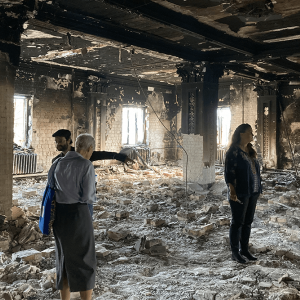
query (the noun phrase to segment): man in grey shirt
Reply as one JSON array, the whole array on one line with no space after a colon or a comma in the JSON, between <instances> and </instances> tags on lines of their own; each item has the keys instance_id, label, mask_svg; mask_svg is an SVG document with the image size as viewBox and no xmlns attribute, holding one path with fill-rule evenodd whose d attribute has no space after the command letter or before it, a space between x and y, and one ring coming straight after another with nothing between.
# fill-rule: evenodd
<instances>
[{"instance_id":1,"label":"man in grey shirt","mask_svg":"<svg viewBox=\"0 0 300 300\"><path fill-rule=\"evenodd\" d=\"M78 202L83 203L93 204L96 197L95 182L95 173L93 164L88 160L84 158L81 154L75 151L69 151L64 158L60 159L56 168L54 176L56 185L56 202L61 203L67 204L78 203ZM54 169L50 169L51 172Z\"/></svg>"},{"instance_id":2,"label":"man in grey shirt","mask_svg":"<svg viewBox=\"0 0 300 300\"><path fill-rule=\"evenodd\" d=\"M76 151L70 151L51 166L48 176L50 179L54 173L56 192L56 202L55 219L53 223L53 231L55 239L56 253L56 276L57 288L61 294L61 299L70 299L70 292L80 292L81 299L92 300L92 292L95 285L96 267L97 262L96 258L94 232L92 220L89 210L88 205L93 203L95 199L95 173L93 163L88 159L91 157L95 144L94 138L88 134L80 134L76 140Z\"/></svg>"}]
</instances>

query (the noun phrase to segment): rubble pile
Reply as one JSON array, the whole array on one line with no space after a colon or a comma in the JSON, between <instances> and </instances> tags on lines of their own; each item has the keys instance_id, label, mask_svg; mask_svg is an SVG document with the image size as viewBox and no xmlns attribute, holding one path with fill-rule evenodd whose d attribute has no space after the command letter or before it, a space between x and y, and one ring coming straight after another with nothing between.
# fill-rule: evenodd
<instances>
[{"instance_id":1,"label":"rubble pile","mask_svg":"<svg viewBox=\"0 0 300 300\"><path fill-rule=\"evenodd\" d=\"M201 186L197 184L189 184L186 192L181 169L177 167L156 167L150 170L134 170L121 166L95 169L98 176L97 189L97 201L94 206L94 226L97 258L98 262L97 281L93 299L129 299L133 300L146 299L190 299L201 300L216 299L263 299L278 300L300 299L300 250L299 246L300 230L300 196L297 178L289 173L263 173L264 193L259 199L251 236L251 251L260 259L256 262L242 265L231 260L228 235L230 220L230 209L226 196L226 189L221 168L216 173L216 182L211 186ZM59 294L55 287L55 253L53 236L46 237L40 234L37 224L42 194L46 180L23 179L15 182L13 197L12 220L0 219L0 295L4 299L59 299ZM78 293L74 293L73 299L78 299Z\"/></svg>"},{"instance_id":2,"label":"rubble pile","mask_svg":"<svg viewBox=\"0 0 300 300\"><path fill-rule=\"evenodd\" d=\"M19 154L34 153L34 149L32 148L25 148L16 144L17 143L13 143L13 152Z\"/></svg>"}]
</instances>

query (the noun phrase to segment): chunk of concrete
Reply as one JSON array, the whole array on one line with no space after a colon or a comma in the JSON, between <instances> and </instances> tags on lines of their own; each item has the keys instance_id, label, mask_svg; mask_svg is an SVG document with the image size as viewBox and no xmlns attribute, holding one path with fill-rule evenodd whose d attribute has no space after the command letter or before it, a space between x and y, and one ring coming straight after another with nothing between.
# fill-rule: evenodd
<instances>
[{"instance_id":1,"label":"chunk of concrete","mask_svg":"<svg viewBox=\"0 0 300 300\"><path fill-rule=\"evenodd\" d=\"M294 279L290 277L288 273L285 274L281 277L278 279L278 283L284 282L286 283L290 281L294 281Z\"/></svg>"},{"instance_id":2,"label":"chunk of concrete","mask_svg":"<svg viewBox=\"0 0 300 300\"><path fill-rule=\"evenodd\" d=\"M7 251L10 247L11 238L8 232L4 231L4 233L3 231L1 236L0 234L0 250L3 251Z\"/></svg>"},{"instance_id":3,"label":"chunk of concrete","mask_svg":"<svg viewBox=\"0 0 300 300\"><path fill-rule=\"evenodd\" d=\"M118 241L127 237L129 233L129 231L123 229L118 227L113 228L109 229L107 233L108 233L108 238L109 238L115 241Z\"/></svg>"},{"instance_id":4,"label":"chunk of concrete","mask_svg":"<svg viewBox=\"0 0 300 300\"><path fill-rule=\"evenodd\" d=\"M196 228L190 228L186 230L185 228L184 232L186 232L189 236L196 237L200 237L206 234L214 228L214 224L210 224L202 226L200 228L194 227Z\"/></svg>"},{"instance_id":5,"label":"chunk of concrete","mask_svg":"<svg viewBox=\"0 0 300 300\"><path fill-rule=\"evenodd\" d=\"M97 219L107 219L110 215L110 213L106 211L104 211L100 212L97 216Z\"/></svg>"},{"instance_id":6,"label":"chunk of concrete","mask_svg":"<svg viewBox=\"0 0 300 300\"><path fill-rule=\"evenodd\" d=\"M10 293L8 292L6 292L2 294L2 299L7 300L13 300L13 299Z\"/></svg>"},{"instance_id":7,"label":"chunk of concrete","mask_svg":"<svg viewBox=\"0 0 300 300\"><path fill-rule=\"evenodd\" d=\"M44 250L41 252L43 257L48 258L50 258L54 253L55 255L55 248L53 247L49 248L48 248Z\"/></svg>"},{"instance_id":8,"label":"chunk of concrete","mask_svg":"<svg viewBox=\"0 0 300 300\"><path fill-rule=\"evenodd\" d=\"M166 249L166 247L164 246L158 245L156 245L154 246L149 249L150 253L150 255L157 256L163 256L167 254Z\"/></svg>"},{"instance_id":9,"label":"chunk of concrete","mask_svg":"<svg viewBox=\"0 0 300 300\"><path fill-rule=\"evenodd\" d=\"M199 192L203 191L203 187L197 183L188 183L188 189L194 192Z\"/></svg>"},{"instance_id":10,"label":"chunk of concrete","mask_svg":"<svg viewBox=\"0 0 300 300\"><path fill-rule=\"evenodd\" d=\"M115 213L115 217L120 220L123 219L125 219L129 217L129 212L125 211L118 211L116 212Z\"/></svg>"},{"instance_id":11,"label":"chunk of concrete","mask_svg":"<svg viewBox=\"0 0 300 300\"><path fill-rule=\"evenodd\" d=\"M147 249L149 249L154 246L158 245L162 245L162 240L160 239L149 239L151 240L146 240L145 247Z\"/></svg>"},{"instance_id":12,"label":"chunk of concrete","mask_svg":"<svg viewBox=\"0 0 300 300\"><path fill-rule=\"evenodd\" d=\"M291 203L291 199L289 195L285 194L281 195L283 196L279 196L279 201L280 203L289 205Z\"/></svg>"},{"instance_id":13,"label":"chunk of concrete","mask_svg":"<svg viewBox=\"0 0 300 300\"><path fill-rule=\"evenodd\" d=\"M157 205L159 204L153 203L146 206L146 207L148 211L152 212L156 212L157 211L159 206Z\"/></svg>"},{"instance_id":14,"label":"chunk of concrete","mask_svg":"<svg viewBox=\"0 0 300 300\"><path fill-rule=\"evenodd\" d=\"M21 259L25 261L25 262L34 263L40 262L42 259L42 254L41 252L34 249L30 249L28 250L20 251L12 254L12 261L19 259Z\"/></svg>"},{"instance_id":15,"label":"chunk of concrete","mask_svg":"<svg viewBox=\"0 0 300 300\"><path fill-rule=\"evenodd\" d=\"M15 220L23 216L24 214L25 216L25 212L19 207L15 206L14 205L11 209L12 212L11 217L12 220Z\"/></svg>"},{"instance_id":16,"label":"chunk of concrete","mask_svg":"<svg viewBox=\"0 0 300 300\"><path fill-rule=\"evenodd\" d=\"M177 217L179 221L187 221L194 220L196 218L196 214L194 212L182 211L178 211L177 213Z\"/></svg>"},{"instance_id":17,"label":"chunk of concrete","mask_svg":"<svg viewBox=\"0 0 300 300\"><path fill-rule=\"evenodd\" d=\"M277 218L276 222L282 224L286 224L287 222L287 218L283 217L277 217Z\"/></svg>"},{"instance_id":18,"label":"chunk of concrete","mask_svg":"<svg viewBox=\"0 0 300 300\"><path fill-rule=\"evenodd\" d=\"M32 190L30 191L23 191L22 193L22 197L24 198L28 198L33 197L37 195L37 190Z\"/></svg>"},{"instance_id":19,"label":"chunk of concrete","mask_svg":"<svg viewBox=\"0 0 300 300\"><path fill-rule=\"evenodd\" d=\"M210 191L213 195L223 195L221 194L225 191L227 191L227 186L225 182L226 181L218 181L220 182L216 182L211 186Z\"/></svg>"},{"instance_id":20,"label":"chunk of concrete","mask_svg":"<svg viewBox=\"0 0 300 300\"><path fill-rule=\"evenodd\" d=\"M250 247L250 251L254 253L264 253L268 251L268 248L266 246L260 245L253 245L251 246Z\"/></svg>"},{"instance_id":21,"label":"chunk of concrete","mask_svg":"<svg viewBox=\"0 0 300 300\"><path fill-rule=\"evenodd\" d=\"M146 225L150 225L152 220L151 218L147 218L145 219L144 220L144 224Z\"/></svg>"},{"instance_id":22,"label":"chunk of concrete","mask_svg":"<svg viewBox=\"0 0 300 300\"><path fill-rule=\"evenodd\" d=\"M260 282L259 284L259 288L268 289L269 289L274 285L270 282Z\"/></svg>"},{"instance_id":23,"label":"chunk of concrete","mask_svg":"<svg viewBox=\"0 0 300 300\"><path fill-rule=\"evenodd\" d=\"M40 210L41 206L39 205L31 205L27 207L28 212L30 212L32 214L40 214Z\"/></svg>"},{"instance_id":24,"label":"chunk of concrete","mask_svg":"<svg viewBox=\"0 0 300 300\"><path fill-rule=\"evenodd\" d=\"M111 253L111 251L106 249L106 248L101 245L96 245L95 250L96 248L96 257L99 258L103 258L107 256Z\"/></svg>"},{"instance_id":25,"label":"chunk of concrete","mask_svg":"<svg viewBox=\"0 0 300 300\"><path fill-rule=\"evenodd\" d=\"M217 296L217 292L213 291L210 290L210 291L197 290L195 294L193 295L193 299L196 300L215 300L216 294Z\"/></svg>"},{"instance_id":26,"label":"chunk of concrete","mask_svg":"<svg viewBox=\"0 0 300 300\"><path fill-rule=\"evenodd\" d=\"M216 213L214 212L218 211L219 207L216 205L204 205L202 209L203 212L207 214L210 213Z\"/></svg>"},{"instance_id":27,"label":"chunk of concrete","mask_svg":"<svg viewBox=\"0 0 300 300\"><path fill-rule=\"evenodd\" d=\"M157 227L161 226L165 224L165 220L159 219L153 219L152 221L151 219L150 225L151 225L155 227Z\"/></svg>"},{"instance_id":28,"label":"chunk of concrete","mask_svg":"<svg viewBox=\"0 0 300 300\"><path fill-rule=\"evenodd\" d=\"M35 240L36 238L36 233L37 233L33 224L30 223L26 225L21 231L18 238L18 242L21 246L22 245Z\"/></svg>"},{"instance_id":29,"label":"chunk of concrete","mask_svg":"<svg viewBox=\"0 0 300 300\"><path fill-rule=\"evenodd\" d=\"M266 205L257 205L256 208L257 211L265 211L269 209L270 208Z\"/></svg>"},{"instance_id":30,"label":"chunk of concrete","mask_svg":"<svg viewBox=\"0 0 300 300\"><path fill-rule=\"evenodd\" d=\"M123 198L122 199L118 199L116 202L119 204L124 205L128 205L132 203L133 202L129 199Z\"/></svg>"},{"instance_id":31,"label":"chunk of concrete","mask_svg":"<svg viewBox=\"0 0 300 300\"><path fill-rule=\"evenodd\" d=\"M217 224L221 226L228 225L230 225L230 221L231 222L229 218L221 217L223 218L219 218L217 221Z\"/></svg>"}]
</instances>

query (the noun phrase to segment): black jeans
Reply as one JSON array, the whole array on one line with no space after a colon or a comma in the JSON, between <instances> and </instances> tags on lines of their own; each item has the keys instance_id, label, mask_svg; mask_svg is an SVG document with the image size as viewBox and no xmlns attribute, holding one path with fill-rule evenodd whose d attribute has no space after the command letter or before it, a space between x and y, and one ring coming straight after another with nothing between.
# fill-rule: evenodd
<instances>
[{"instance_id":1,"label":"black jeans","mask_svg":"<svg viewBox=\"0 0 300 300\"><path fill-rule=\"evenodd\" d=\"M241 198L238 199L244 204L241 204L235 201L229 200L232 214L232 218L231 223L229 235L230 239L231 251L237 253L240 248L243 252L248 251L248 246L251 230L251 225L253 221L257 200L259 196L259 193L256 193L249 197Z\"/></svg>"}]
</instances>

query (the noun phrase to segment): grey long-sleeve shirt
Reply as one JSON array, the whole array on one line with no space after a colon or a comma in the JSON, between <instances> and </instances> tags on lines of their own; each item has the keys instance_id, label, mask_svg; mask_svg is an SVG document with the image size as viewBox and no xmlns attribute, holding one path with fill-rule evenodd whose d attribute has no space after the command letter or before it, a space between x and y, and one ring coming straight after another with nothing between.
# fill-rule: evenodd
<instances>
[{"instance_id":1,"label":"grey long-sleeve shirt","mask_svg":"<svg viewBox=\"0 0 300 300\"><path fill-rule=\"evenodd\" d=\"M93 164L88 160L84 158L77 152L73 151L69 151L58 163L54 175L56 191L56 201L61 204L86 203L93 204L96 198L95 181L95 173ZM48 175L48 183L50 176L52 176L55 164L53 164L50 169Z\"/></svg>"}]
</instances>

